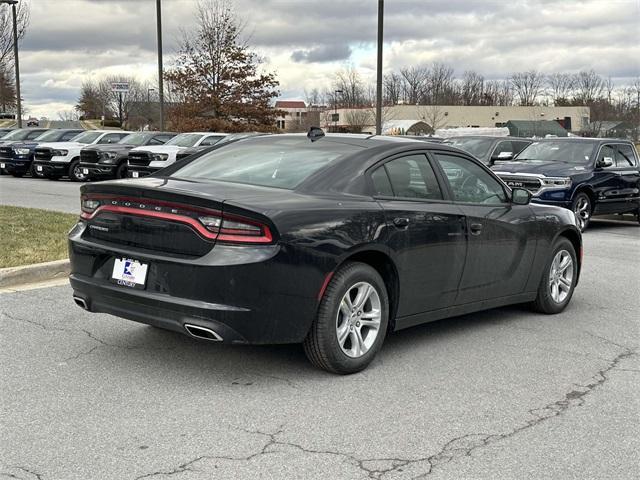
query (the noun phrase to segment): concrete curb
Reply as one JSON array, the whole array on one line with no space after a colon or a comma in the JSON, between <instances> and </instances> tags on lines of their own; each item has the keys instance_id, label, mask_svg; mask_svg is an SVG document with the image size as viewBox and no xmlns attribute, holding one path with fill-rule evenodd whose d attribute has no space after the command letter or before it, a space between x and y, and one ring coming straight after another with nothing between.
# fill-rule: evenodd
<instances>
[{"instance_id":1,"label":"concrete curb","mask_svg":"<svg viewBox=\"0 0 640 480\"><path fill-rule=\"evenodd\" d=\"M0 269L0 288L4 288L27 284L52 280L68 276L70 272L70 264L69 259L55 261L16 267L4 268Z\"/></svg>"}]
</instances>

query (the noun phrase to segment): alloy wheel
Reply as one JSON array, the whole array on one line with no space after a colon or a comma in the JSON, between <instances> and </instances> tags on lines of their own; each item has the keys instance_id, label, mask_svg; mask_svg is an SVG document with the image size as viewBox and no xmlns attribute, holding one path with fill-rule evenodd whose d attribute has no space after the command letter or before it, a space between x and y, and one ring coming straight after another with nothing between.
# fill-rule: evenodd
<instances>
[{"instance_id":1,"label":"alloy wheel","mask_svg":"<svg viewBox=\"0 0 640 480\"><path fill-rule=\"evenodd\" d=\"M85 179L85 175L83 174L82 169L80 166L81 165L76 165L73 169L73 174L75 178L76 179L80 181L84 180Z\"/></svg>"},{"instance_id":2,"label":"alloy wheel","mask_svg":"<svg viewBox=\"0 0 640 480\"><path fill-rule=\"evenodd\" d=\"M359 282L349 288L343 297L336 318L336 331L338 343L343 353L352 358L358 358L366 354L376 341L380 329L382 314L380 297L376 289L370 284L366 282Z\"/></svg>"},{"instance_id":3,"label":"alloy wheel","mask_svg":"<svg viewBox=\"0 0 640 480\"><path fill-rule=\"evenodd\" d=\"M551 297L554 302L559 304L563 303L570 293L573 282L574 272L573 260L570 253L565 250L559 250L556 254L552 262L549 274L549 286Z\"/></svg>"},{"instance_id":4,"label":"alloy wheel","mask_svg":"<svg viewBox=\"0 0 640 480\"><path fill-rule=\"evenodd\" d=\"M584 196L580 196L577 200L574 207L574 212L576 216L580 230L583 231L588 223L590 218L591 212L591 208L590 203L588 197Z\"/></svg>"}]
</instances>

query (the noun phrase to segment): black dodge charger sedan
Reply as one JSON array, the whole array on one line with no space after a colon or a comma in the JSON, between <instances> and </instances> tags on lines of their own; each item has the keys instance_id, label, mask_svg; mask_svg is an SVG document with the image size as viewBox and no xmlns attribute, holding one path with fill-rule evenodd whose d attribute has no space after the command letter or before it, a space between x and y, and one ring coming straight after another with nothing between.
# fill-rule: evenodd
<instances>
[{"instance_id":1,"label":"black dodge charger sedan","mask_svg":"<svg viewBox=\"0 0 640 480\"><path fill-rule=\"evenodd\" d=\"M353 373L365 368L379 351L387 333L433 320L526 301L545 314L561 313L568 304L578 281L582 254L581 237L574 214L567 209L528 203L532 195L525 189L511 189L476 159L460 150L440 144L371 136L326 135L314 128L306 135L274 135L257 137L219 147L143 179L111 181L84 185L81 190L81 217L68 236L75 303L89 311L107 313L207 340L238 344L303 343L306 354L315 366L337 373Z\"/></svg>"}]
</instances>

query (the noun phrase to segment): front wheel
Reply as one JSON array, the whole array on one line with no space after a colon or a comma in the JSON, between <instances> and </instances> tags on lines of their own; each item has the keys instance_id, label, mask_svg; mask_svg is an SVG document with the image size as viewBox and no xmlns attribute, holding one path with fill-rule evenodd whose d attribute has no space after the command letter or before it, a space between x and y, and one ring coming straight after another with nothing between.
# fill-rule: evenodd
<instances>
[{"instance_id":1,"label":"front wheel","mask_svg":"<svg viewBox=\"0 0 640 480\"><path fill-rule=\"evenodd\" d=\"M577 222L580 230L582 233L586 229L590 221L591 217L592 210L591 199L586 193L582 192L577 194L574 200L572 205L572 209L576 217Z\"/></svg>"},{"instance_id":2,"label":"front wheel","mask_svg":"<svg viewBox=\"0 0 640 480\"><path fill-rule=\"evenodd\" d=\"M127 161L123 162L118 166L116 171L115 176L116 179L120 179L127 178Z\"/></svg>"},{"instance_id":3,"label":"front wheel","mask_svg":"<svg viewBox=\"0 0 640 480\"><path fill-rule=\"evenodd\" d=\"M77 160L72 161L69 167L68 176L71 181L78 182L87 180L87 176L82 173L82 169L79 163L79 160L75 159Z\"/></svg>"},{"instance_id":4,"label":"front wheel","mask_svg":"<svg viewBox=\"0 0 640 480\"><path fill-rule=\"evenodd\" d=\"M573 294L578 275L578 265L575 250L572 243L567 239L561 236L554 245L551 256L543 273L542 277L538 290L537 297L533 305L534 309L539 312L549 314L554 314L562 312L570 302Z\"/></svg>"},{"instance_id":5,"label":"front wheel","mask_svg":"<svg viewBox=\"0 0 640 480\"><path fill-rule=\"evenodd\" d=\"M315 366L333 373L344 374L355 373L364 369L370 364L381 347L386 335L389 312L388 294L384 282L376 270L365 263L347 263L336 272L327 287L320 304L317 315L303 344L306 355Z\"/></svg>"}]
</instances>

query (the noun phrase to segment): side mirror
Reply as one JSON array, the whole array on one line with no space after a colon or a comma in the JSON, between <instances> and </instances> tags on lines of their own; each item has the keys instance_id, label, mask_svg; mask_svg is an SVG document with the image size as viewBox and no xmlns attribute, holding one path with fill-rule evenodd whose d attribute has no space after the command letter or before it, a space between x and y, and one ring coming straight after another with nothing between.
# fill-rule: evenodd
<instances>
[{"instance_id":1,"label":"side mirror","mask_svg":"<svg viewBox=\"0 0 640 480\"><path fill-rule=\"evenodd\" d=\"M512 203L518 205L527 205L530 203L532 196L531 192L526 189L522 188L512 188Z\"/></svg>"},{"instance_id":2,"label":"side mirror","mask_svg":"<svg viewBox=\"0 0 640 480\"><path fill-rule=\"evenodd\" d=\"M603 168L607 168L613 166L613 158L611 157L603 157L598 163L598 167Z\"/></svg>"}]
</instances>

